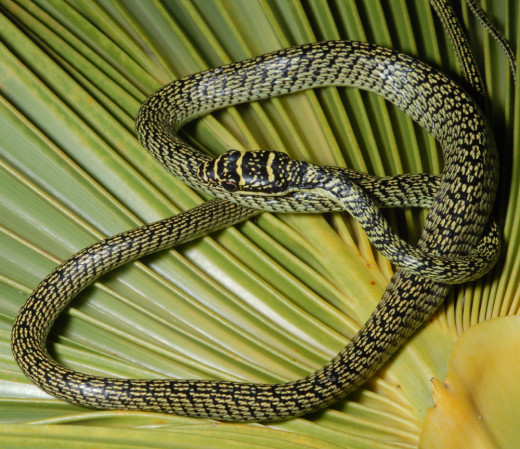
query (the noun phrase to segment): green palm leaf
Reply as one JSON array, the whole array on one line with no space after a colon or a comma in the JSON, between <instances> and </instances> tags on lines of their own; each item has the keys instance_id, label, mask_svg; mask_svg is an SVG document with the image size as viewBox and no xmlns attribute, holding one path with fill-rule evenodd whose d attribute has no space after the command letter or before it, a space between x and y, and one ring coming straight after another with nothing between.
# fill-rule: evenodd
<instances>
[{"instance_id":1,"label":"green palm leaf","mask_svg":"<svg viewBox=\"0 0 520 449\"><path fill-rule=\"evenodd\" d=\"M3 447L232 447L290 447L371 448L417 447L426 410L433 405L430 377L444 378L448 355L459 334L477 323L493 317L518 314L520 267L515 257L519 250L518 195L518 107L504 55L462 7L491 97L491 120L496 130L502 162L502 184L496 212L506 241L503 259L493 272L480 281L457 288L440 311L373 380L351 397L320 413L271 425L216 424L208 421L145 413L91 411L54 400L32 385L19 371L9 350L10 327L26 296L59 262L94 241L195 206L204 199L165 172L135 139L132 125L141 101L170 79L286 46L327 39L367 40L413 54L457 78L458 69L452 50L427 1L262 1L16 0L0 0L0 86L0 433ZM349 341L376 305L392 273L390 264L374 252L358 226L343 214L316 216L262 214L257 219L123 267L82 293L62 316L50 336L51 351L66 365L91 373L129 377L184 377L276 382L301 377L325 363ZM442 163L434 141L403 114L376 96L350 89L325 89L221 111L186 126L185 137L214 155L229 148L276 149L317 163L346 166L378 175L408 172L439 172ZM518 34L518 4L511 1L485 2L494 21L515 45ZM423 212L391 213L393 224L412 239L420 232Z\"/></svg>"}]
</instances>

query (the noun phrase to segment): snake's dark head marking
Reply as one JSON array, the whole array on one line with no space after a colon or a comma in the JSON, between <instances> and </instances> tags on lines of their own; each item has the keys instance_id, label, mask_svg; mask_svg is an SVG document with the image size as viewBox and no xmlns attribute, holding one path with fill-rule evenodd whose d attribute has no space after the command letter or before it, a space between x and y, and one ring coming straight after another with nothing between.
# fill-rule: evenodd
<instances>
[{"instance_id":1,"label":"snake's dark head marking","mask_svg":"<svg viewBox=\"0 0 520 449\"><path fill-rule=\"evenodd\" d=\"M229 192L243 193L249 195L282 195L293 190L295 172L297 174L300 162L291 160L285 153L270 151L261 151L247 152L235 150L230 150L217 158L203 163L198 167L197 176L200 182L213 186L217 186Z\"/></svg>"}]
</instances>

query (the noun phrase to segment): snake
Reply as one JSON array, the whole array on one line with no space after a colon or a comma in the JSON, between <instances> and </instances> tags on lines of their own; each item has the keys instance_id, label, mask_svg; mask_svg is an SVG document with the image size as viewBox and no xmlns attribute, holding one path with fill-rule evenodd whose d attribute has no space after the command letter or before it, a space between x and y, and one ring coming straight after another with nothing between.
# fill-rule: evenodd
<instances>
[{"instance_id":1,"label":"snake","mask_svg":"<svg viewBox=\"0 0 520 449\"><path fill-rule=\"evenodd\" d=\"M497 187L497 155L495 142L486 117L471 95L444 74L413 57L371 43L348 41L325 41L296 46L205 71L174 81L157 91L141 106L136 121L137 136L142 145L176 177L197 190L217 197L183 213L127 231L96 243L76 253L51 272L29 296L18 313L12 329L12 349L15 360L24 374L46 392L65 401L97 409L143 410L227 421L273 421L302 415L324 408L351 393L373 375L385 362L438 309L450 287L449 283L407 268L397 269L372 315L343 350L321 368L301 379L274 384L195 379L126 379L97 376L69 369L52 358L46 347L46 339L55 320L79 292L105 273L133 260L253 217L262 211L318 213L343 210L345 196L323 194L323 188L245 188L244 170L262 171L261 182L289 178L287 170L275 170L278 158L271 152L258 154L255 159L268 159L265 166L241 164L230 170L233 153L222 156L216 162L181 139L178 131L185 123L217 109L318 87L337 86L361 89L380 95L403 111L438 140L443 152L444 166L441 176L422 174L378 178L352 172L342 175L351 186L358 185L366 194L364 205L377 207L428 206L429 210L417 246L420 255L461 261L488 254L490 268L499 251L495 227L487 227ZM232 172L237 176L218 183L210 182ZM328 174L339 177L339 169L329 168Z\"/></svg>"}]
</instances>

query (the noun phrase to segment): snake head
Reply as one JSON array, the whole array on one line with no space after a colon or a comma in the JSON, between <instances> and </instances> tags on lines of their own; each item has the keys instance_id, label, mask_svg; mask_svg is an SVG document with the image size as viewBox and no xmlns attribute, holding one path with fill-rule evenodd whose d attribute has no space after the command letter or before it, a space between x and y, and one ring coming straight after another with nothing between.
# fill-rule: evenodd
<instances>
[{"instance_id":1,"label":"snake head","mask_svg":"<svg viewBox=\"0 0 520 449\"><path fill-rule=\"evenodd\" d=\"M235 192L250 195L282 195L291 191L292 177L296 162L283 153L271 151L261 151L247 152L235 150L230 150L217 158L203 163L198 167L197 176L200 181L210 187L217 187L228 192Z\"/></svg>"}]
</instances>

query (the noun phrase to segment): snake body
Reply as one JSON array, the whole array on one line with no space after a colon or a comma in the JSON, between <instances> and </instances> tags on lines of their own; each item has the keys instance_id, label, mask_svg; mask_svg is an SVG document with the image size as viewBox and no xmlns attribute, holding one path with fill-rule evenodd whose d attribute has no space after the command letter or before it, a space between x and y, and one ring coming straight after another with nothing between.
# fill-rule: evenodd
<instances>
[{"instance_id":1,"label":"snake body","mask_svg":"<svg viewBox=\"0 0 520 449\"><path fill-rule=\"evenodd\" d=\"M421 251L434 256L464 258L478 244L487 223L495 195L497 179L497 159L494 141L485 118L469 95L441 73L406 55L368 43L333 41L305 45L283 50L197 74L169 84L150 97L141 108L136 122L139 141L172 173L193 187L220 197L186 213L99 242L75 255L50 274L30 296L20 311L12 331L12 351L23 372L44 390L57 397L89 407L108 409L139 409L233 421L263 421L301 415L326 406L343 397L367 380L412 333L433 314L449 290L447 284L402 270L396 272L372 316L345 349L319 370L302 379L280 384L265 384L200 380L141 380L98 377L70 370L52 359L45 348L45 339L53 322L75 294L103 273L138 257L257 214L258 210L318 212L341 209L337 201L313 191L294 190L284 195L235 194L224 189L215 190L197 176L197 170L210 159L183 142L175 131L187 121L218 108L321 86L348 86L375 92L396 105L437 138L442 147L445 163L442 175L430 192L430 209L418 246ZM417 194L411 186L401 199L390 196L405 184L406 176L388 179L386 193L372 192L376 202L402 204L412 201Z\"/></svg>"}]
</instances>

